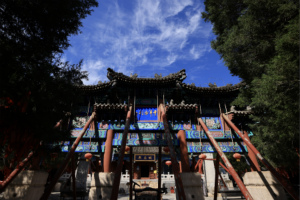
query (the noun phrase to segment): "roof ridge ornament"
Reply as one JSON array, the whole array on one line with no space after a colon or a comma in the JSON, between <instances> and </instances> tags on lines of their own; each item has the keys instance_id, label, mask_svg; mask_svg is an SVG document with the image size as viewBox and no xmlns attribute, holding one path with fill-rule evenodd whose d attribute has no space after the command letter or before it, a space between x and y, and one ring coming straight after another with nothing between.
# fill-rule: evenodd
<instances>
[{"instance_id":1,"label":"roof ridge ornament","mask_svg":"<svg viewBox=\"0 0 300 200\"><path fill-rule=\"evenodd\" d=\"M135 73L133 74L131 73L130 73L130 77L133 78L137 78L139 76Z\"/></svg>"},{"instance_id":2,"label":"roof ridge ornament","mask_svg":"<svg viewBox=\"0 0 300 200\"><path fill-rule=\"evenodd\" d=\"M212 84L213 83L210 83L208 84L210 88L217 88L217 87L216 83Z\"/></svg>"},{"instance_id":3,"label":"roof ridge ornament","mask_svg":"<svg viewBox=\"0 0 300 200\"><path fill-rule=\"evenodd\" d=\"M159 76L156 72L154 76L156 79L161 79L162 78L162 74L160 72Z\"/></svg>"}]
</instances>

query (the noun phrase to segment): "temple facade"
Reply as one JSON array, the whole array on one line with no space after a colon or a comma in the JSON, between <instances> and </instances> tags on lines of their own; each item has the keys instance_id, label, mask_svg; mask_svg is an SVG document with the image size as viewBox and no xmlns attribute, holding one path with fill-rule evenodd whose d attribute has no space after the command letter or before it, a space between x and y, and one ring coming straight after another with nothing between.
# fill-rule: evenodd
<instances>
[{"instance_id":1,"label":"temple facade","mask_svg":"<svg viewBox=\"0 0 300 200\"><path fill-rule=\"evenodd\" d=\"M162 194L168 192L176 192L176 199L185 200L199 199L204 200L206 195L213 195L216 200L219 192L226 196L234 194L238 196L243 196L247 199L271 199L286 200L285 190L295 199L299 199L291 186L270 164L259 152L250 141L252 133L247 126L251 112L251 108L240 109L230 106L239 93L240 88L245 87L243 83L218 87L214 84L209 84L209 87L198 87L193 84L182 83L186 77L185 69L163 77L157 74L152 78L139 78L136 74L128 76L108 68L107 76L110 81L93 85L77 86L77 92L84 98L76 114L67 120L71 127L71 140L61 142L61 151L67 153L65 159L60 165L46 189L44 189L44 183L40 182L40 188L35 183L29 191L27 199L31 199L31 193L42 197L37 199L47 199L54 188L59 188L61 196L84 197L88 195L90 200L97 199L118 200L118 194L126 189L129 193L129 200L135 199L162 199ZM243 181L230 162L225 153L232 153L234 158L239 159L243 157L252 170L244 174ZM29 187L23 183L16 181L5 191L4 199L11 199L17 195L14 188L20 188L19 196ZM236 187L225 181L226 174L231 176L235 183ZM32 171L22 171L21 177L33 177ZM257 157L269 171L262 171L255 157ZM73 174L63 174L69 165ZM63 120L60 120L54 128L62 128ZM78 156L78 162L76 166L74 155L75 151ZM41 179L41 175L37 174L37 180ZM44 176L45 182L47 178L47 172Z\"/></svg>"},{"instance_id":2,"label":"temple facade","mask_svg":"<svg viewBox=\"0 0 300 200\"><path fill-rule=\"evenodd\" d=\"M84 100L77 115L73 117L73 126L72 135L74 139L79 136L92 114L95 114L94 119L77 147L75 152L89 152L94 155L93 164L94 170L105 173L110 172L120 173L134 179L158 179L175 175L175 181L177 186L176 174L187 172L196 172L204 175L205 171L199 155L205 154L212 159L212 153L226 152L246 154L248 150L241 137L232 130L224 120L224 116L241 124L242 120L252 111L249 109L237 111L229 104L236 98L243 83L233 85L229 84L220 88L212 84L207 87L198 87L193 84L182 83L186 77L185 69L163 77L157 74L152 78L139 78L136 74L128 76L108 68L107 75L109 82L100 82L96 85L78 86L78 90L83 96ZM62 152L68 152L71 147L72 141L62 142ZM212 166L212 171L214 171L213 163L206 166ZM213 141L207 133L213 138Z\"/></svg>"}]
</instances>

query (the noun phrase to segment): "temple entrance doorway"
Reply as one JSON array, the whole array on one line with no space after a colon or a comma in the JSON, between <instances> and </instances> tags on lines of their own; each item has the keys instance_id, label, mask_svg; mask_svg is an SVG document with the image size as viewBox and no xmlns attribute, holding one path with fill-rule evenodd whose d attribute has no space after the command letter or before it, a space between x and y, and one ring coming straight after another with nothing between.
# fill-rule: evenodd
<instances>
[{"instance_id":1,"label":"temple entrance doorway","mask_svg":"<svg viewBox=\"0 0 300 200\"><path fill-rule=\"evenodd\" d=\"M134 174L133 178L136 179L153 179L157 178L155 173L156 167L156 163L154 162L136 162L134 165Z\"/></svg>"},{"instance_id":2,"label":"temple entrance doorway","mask_svg":"<svg viewBox=\"0 0 300 200\"><path fill-rule=\"evenodd\" d=\"M148 163L144 163L146 164L141 164L141 178L149 178L149 167Z\"/></svg>"}]
</instances>

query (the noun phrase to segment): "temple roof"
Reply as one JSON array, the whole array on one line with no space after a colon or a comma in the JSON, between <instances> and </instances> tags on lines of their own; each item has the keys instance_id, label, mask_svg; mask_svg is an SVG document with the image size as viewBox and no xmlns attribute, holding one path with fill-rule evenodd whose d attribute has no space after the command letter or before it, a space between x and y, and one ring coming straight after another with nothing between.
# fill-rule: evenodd
<instances>
[{"instance_id":1,"label":"temple roof","mask_svg":"<svg viewBox=\"0 0 300 200\"><path fill-rule=\"evenodd\" d=\"M240 83L234 85L230 84L228 84L225 86L217 87L216 85L212 85L209 87L198 87L192 84L191 85L183 83L181 84L182 88L183 88L189 91L189 92L196 93L215 93L230 92L239 90L241 87L245 86L245 84L244 82L240 82Z\"/></svg>"},{"instance_id":2,"label":"temple roof","mask_svg":"<svg viewBox=\"0 0 300 200\"><path fill-rule=\"evenodd\" d=\"M76 87L81 91L88 92L94 93L92 92L97 92L105 90L110 89L113 84L113 82L105 82L103 83L99 83L96 85L81 85Z\"/></svg>"},{"instance_id":3,"label":"temple roof","mask_svg":"<svg viewBox=\"0 0 300 200\"><path fill-rule=\"evenodd\" d=\"M113 69L109 68L107 70L107 76L109 80L108 82L103 82L99 81L97 85L86 85L78 86L78 89L85 92L92 93L108 90L116 86L128 86L131 88L139 88L147 86L154 87L172 87L181 88L190 93L200 94L205 93L226 93L230 92L237 91L242 87L246 84L242 82L234 85L230 84L225 85L227 86L218 87L212 84L209 84L209 87L198 87L193 84L188 84L181 82L187 77L186 75L185 68L175 73L172 73L164 77L160 75L156 74L154 78L139 78L136 74L128 76L121 73L115 72Z\"/></svg>"},{"instance_id":4,"label":"temple roof","mask_svg":"<svg viewBox=\"0 0 300 200\"><path fill-rule=\"evenodd\" d=\"M196 114L198 111L198 105L196 104L186 104L183 102L179 104L173 104L171 101L169 105L166 105L166 110L167 112L174 111L180 111L184 110L185 112L188 111L194 111Z\"/></svg>"},{"instance_id":5,"label":"temple roof","mask_svg":"<svg viewBox=\"0 0 300 200\"><path fill-rule=\"evenodd\" d=\"M117 104L111 103L113 104L107 103L102 103L104 104L100 103L95 103L94 106L94 111L96 111L96 112L101 110L101 111L105 110L109 110L111 112L112 110L116 111L120 111L123 110L124 112L127 111L128 107L127 104L120 104L122 103Z\"/></svg>"},{"instance_id":6,"label":"temple roof","mask_svg":"<svg viewBox=\"0 0 300 200\"><path fill-rule=\"evenodd\" d=\"M122 73L115 72L113 69L109 68L108 69L107 76L110 81L113 82L123 83L127 84L136 85L160 85L176 83L176 82L181 83L186 77L185 69L181 70L180 71L176 73L172 73L168 75L163 77L159 75L155 74L155 77L153 78L139 78L136 74L129 76L127 76Z\"/></svg>"}]
</instances>

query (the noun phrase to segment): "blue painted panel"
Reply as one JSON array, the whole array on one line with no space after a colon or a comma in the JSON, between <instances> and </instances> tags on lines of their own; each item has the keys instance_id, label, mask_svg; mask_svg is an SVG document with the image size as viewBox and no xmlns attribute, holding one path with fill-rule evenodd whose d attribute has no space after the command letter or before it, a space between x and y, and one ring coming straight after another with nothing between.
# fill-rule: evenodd
<instances>
[{"instance_id":1,"label":"blue painted panel","mask_svg":"<svg viewBox=\"0 0 300 200\"><path fill-rule=\"evenodd\" d=\"M137 107L136 110L136 120L139 121L157 121L158 117L157 107L144 108L142 107Z\"/></svg>"},{"instance_id":2,"label":"blue painted panel","mask_svg":"<svg viewBox=\"0 0 300 200\"><path fill-rule=\"evenodd\" d=\"M242 138L238 135L233 133L233 134L229 131L210 131L210 132L214 137L216 139L240 139ZM202 139L208 139L208 138L204 131L186 130L185 129L187 139L200 139L200 135ZM155 133L130 133L130 138L137 138L152 139L156 138ZM158 131L158 127L154 127L156 123L152 123L150 124L139 124L140 126L137 130L153 130L150 128L157 128ZM96 135L94 130L87 130L85 136L84 134L83 138L96 138ZM77 138L82 130L77 128L71 131L71 137L73 138ZM100 138L105 139L107 130L98 130L98 138ZM114 136L115 139L121 139L122 137L122 133L115 133ZM160 134L157 134L157 137L160 137ZM253 136L253 132L250 136Z\"/></svg>"},{"instance_id":3,"label":"blue painted panel","mask_svg":"<svg viewBox=\"0 0 300 200\"><path fill-rule=\"evenodd\" d=\"M138 122L130 125L130 130L164 130L164 127L163 122ZM120 124L115 122L109 123L111 122L101 122L103 123L98 123L98 129L101 130L106 130L110 129L117 130L124 130L125 126L125 124ZM167 125L169 125L170 130L197 130L195 124L183 123L185 124L177 123L171 123L171 122Z\"/></svg>"},{"instance_id":4,"label":"blue painted panel","mask_svg":"<svg viewBox=\"0 0 300 200\"><path fill-rule=\"evenodd\" d=\"M185 123L180 123L176 122L174 123L170 122L169 125L170 129L173 130L197 130L196 126L195 124Z\"/></svg>"},{"instance_id":5,"label":"blue painted panel","mask_svg":"<svg viewBox=\"0 0 300 200\"><path fill-rule=\"evenodd\" d=\"M208 143L203 143L203 145L201 146L188 146L188 152L191 153L195 153L206 152L215 153L217 152L215 148ZM248 152L247 147L244 145L243 147L237 146L231 146L220 144L219 145L223 152Z\"/></svg>"},{"instance_id":6,"label":"blue painted panel","mask_svg":"<svg viewBox=\"0 0 300 200\"><path fill-rule=\"evenodd\" d=\"M167 140L161 139L150 139L146 140L134 139L127 139L127 141L126 145L131 146L157 146L161 145L165 146L168 145L167 142ZM113 139L113 146L120 146L122 142L122 139ZM173 145L179 146L179 141L177 140L173 140Z\"/></svg>"},{"instance_id":7,"label":"blue painted panel","mask_svg":"<svg viewBox=\"0 0 300 200\"><path fill-rule=\"evenodd\" d=\"M106 135L107 131L105 130L98 130L99 139L100 138L106 138Z\"/></svg>"},{"instance_id":8,"label":"blue painted panel","mask_svg":"<svg viewBox=\"0 0 300 200\"><path fill-rule=\"evenodd\" d=\"M236 134L236 136L229 131L224 131L226 132L219 130L220 131L212 130L210 132L214 137L216 139L238 139L236 138L241 139L241 137L240 136ZM186 138L189 139L200 139L201 136L201 139L209 139L204 131L186 131Z\"/></svg>"},{"instance_id":9,"label":"blue painted panel","mask_svg":"<svg viewBox=\"0 0 300 200\"><path fill-rule=\"evenodd\" d=\"M98 142L80 142L75 151L76 152L99 152L98 145L99 147ZM65 143L61 146L62 152L66 152L70 151L71 147L70 142L63 142Z\"/></svg>"}]
</instances>

